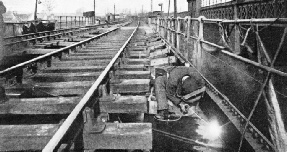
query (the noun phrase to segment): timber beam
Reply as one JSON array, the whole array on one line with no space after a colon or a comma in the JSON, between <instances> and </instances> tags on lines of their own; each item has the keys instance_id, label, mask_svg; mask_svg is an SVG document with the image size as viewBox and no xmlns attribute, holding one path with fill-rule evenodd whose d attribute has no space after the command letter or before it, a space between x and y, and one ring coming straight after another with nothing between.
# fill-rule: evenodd
<instances>
[{"instance_id":1,"label":"timber beam","mask_svg":"<svg viewBox=\"0 0 287 152\"><path fill-rule=\"evenodd\" d=\"M0 125L0 151L34 151L38 150L38 151L43 149L47 143L58 129L60 125L58 124L41 124L39 125Z\"/></svg>"},{"instance_id":2,"label":"timber beam","mask_svg":"<svg viewBox=\"0 0 287 152\"><path fill-rule=\"evenodd\" d=\"M112 113L147 113L147 100L146 96L107 96L100 98L99 107L100 105L100 110L101 112Z\"/></svg>"},{"instance_id":3,"label":"timber beam","mask_svg":"<svg viewBox=\"0 0 287 152\"><path fill-rule=\"evenodd\" d=\"M102 149L137 149L148 150L152 149L152 127L151 123L106 123L106 126L102 133L96 134L91 133L87 132L84 131L83 137L84 139L84 143L85 149L89 150Z\"/></svg>"},{"instance_id":4,"label":"timber beam","mask_svg":"<svg viewBox=\"0 0 287 152\"><path fill-rule=\"evenodd\" d=\"M27 114L27 115L34 114L69 114L81 99L80 97L46 97L44 98L20 98L22 99L16 98L11 98L6 102L2 104L0 104L0 114L18 114L22 115Z\"/></svg>"},{"instance_id":5,"label":"timber beam","mask_svg":"<svg viewBox=\"0 0 287 152\"><path fill-rule=\"evenodd\" d=\"M148 93L150 89L150 79L120 79L113 82L112 80L110 86L111 86L111 90L113 93L120 94L139 94Z\"/></svg>"}]
</instances>

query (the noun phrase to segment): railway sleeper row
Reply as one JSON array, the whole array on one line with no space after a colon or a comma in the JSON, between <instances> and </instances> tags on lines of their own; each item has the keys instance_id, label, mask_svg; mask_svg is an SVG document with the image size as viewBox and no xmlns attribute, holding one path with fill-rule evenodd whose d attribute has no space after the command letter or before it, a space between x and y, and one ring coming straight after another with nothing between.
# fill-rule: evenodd
<instances>
[{"instance_id":1,"label":"railway sleeper row","mask_svg":"<svg viewBox=\"0 0 287 152\"><path fill-rule=\"evenodd\" d=\"M39 66L36 73L24 73L22 77L22 84L9 85L5 87L6 94L10 100L1 104L0 103L1 119L0 131L4 134L1 134L0 151L42 150L45 146L71 112L108 64L135 28L136 27L122 27L121 29L88 44L84 46L72 49L59 58L55 57L49 61L51 63ZM92 100L83 111L83 115L77 117L77 119L61 141L61 144L57 147L61 149L87 150L100 149L141 149L150 150L152 147L152 132L150 123L114 123L111 115L128 113L138 121L142 121L143 113L147 113L147 98L150 88L150 77L148 53L145 46L137 46L141 41L145 42L146 40L142 38L142 32L139 32L120 56L107 76Z\"/></svg>"},{"instance_id":2,"label":"railway sleeper row","mask_svg":"<svg viewBox=\"0 0 287 152\"><path fill-rule=\"evenodd\" d=\"M39 56L56 50L64 47L69 46L86 39L105 32L117 25L112 26L108 26L104 24L96 25L92 26L82 27L63 29L33 33L4 38L5 42L5 51L10 52L9 56L5 57L3 67L0 65L0 69L4 69Z\"/></svg>"}]
</instances>

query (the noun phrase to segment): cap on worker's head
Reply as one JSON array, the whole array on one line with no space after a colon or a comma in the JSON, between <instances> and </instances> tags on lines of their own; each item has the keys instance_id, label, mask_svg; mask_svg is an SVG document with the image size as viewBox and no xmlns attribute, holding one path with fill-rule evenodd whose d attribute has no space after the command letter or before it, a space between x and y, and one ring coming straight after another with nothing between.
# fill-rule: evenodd
<instances>
[{"instance_id":1,"label":"cap on worker's head","mask_svg":"<svg viewBox=\"0 0 287 152\"><path fill-rule=\"evenodd\" d=\"M198 79L198 80L193 77L186 75L188 76L184 76L182 79L181 95L185 95L190 93L204 86L204 84L201 78Z\"/></svg>"}]
</instances>

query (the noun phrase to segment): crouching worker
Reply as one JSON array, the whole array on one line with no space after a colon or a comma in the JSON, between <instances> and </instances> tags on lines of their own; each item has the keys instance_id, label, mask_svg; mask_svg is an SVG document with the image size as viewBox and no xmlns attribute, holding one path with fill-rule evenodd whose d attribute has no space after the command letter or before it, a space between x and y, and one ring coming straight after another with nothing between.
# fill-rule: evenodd
<instances>
[{"instance_id":1,"label":"crouching worker","mask_svg":"<svg viewBox=\"0 0 287 152\"><path fill-rule=\"evenodd\" d=\"M196 106L198 102L197 101L201 98L205 91L205 87L204 82L200 75L195 69L191 67L177 66L178 67L170 66L164 66L166 67L156 68L155 91L155 93L158 105L157 114L155 117L157 119L164 120L168 120L176 119L181 116L173 114L169 111L169 107L168 100L169 100L176 106L178 106L183 114L186 114L191 106Z\"/></svg>"}]
</instances>

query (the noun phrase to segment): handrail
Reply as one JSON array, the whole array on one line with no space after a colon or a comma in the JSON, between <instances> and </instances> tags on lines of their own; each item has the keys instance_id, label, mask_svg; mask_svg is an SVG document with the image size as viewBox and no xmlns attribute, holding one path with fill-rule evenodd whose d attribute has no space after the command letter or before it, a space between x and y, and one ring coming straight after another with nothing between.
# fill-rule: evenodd
<instances>
[{"instance_id":1,"label":"handrail","mask_svg":"<svg viewBox=\"0 0 287 152\"><path fill-rule=\"evenodd\" d=\"M59 143L74 121L86 104L90 99L108 73L112 67L115 63L118 58L122 53L129 42L138 28L139 24L139 22L136 28L128 39L111 61L95 82L77 105L73 110L66 120L63 123L57 131L52 138L44 148L42 151L43 152L52 152Z\"/></svg>"},{"instance_id":2,"label":"handrail","mask_svg":"<svg viewBox=\"0 0 287 152\"><path fill-rule=\"evenodd\" d=\"M200 43L204 43L211 46L221 50L222 53L238 60L256 67L266 71L280 76L287 77L287 73L276 69L273 67L269 67L253 61L249 59L245 58L242 57L232 53L228 52L226 47L220 46L214 43L209 42L198 38L199 37L189 36L189 38L196 40L194 41L199 41ZM200 23L212 22L216 23L220 22L225 23L251 23L249 22L256 23L269 23L278 22L278 24L283 23L287 24L287 18L275 18L255 19L243 19L233 20L213 19L207 19L203 17L198 17L200 18L190 18L191 20L196 21ZM169 27L166 27L165 23L164 25L158 25L159 27L164 28L178 35L186 36L186 33L173 29ZM177 17L177 20L186 20L189 18L185 18ZM172 18L167 18L167 20L175 20ZM159 20L166 20L163 18L159 18Z\"/></svg>"},{"instance_id":3,"label":"handrail","mask_svg":"<svg viewBox=\"0 0 287 152\"><path fill-rule=\"evenodd\" d=\"M218 23L218 22L223 23L269 23L276 22L276 24L286 24L287 22L287 18L259 18L243 19L237 19L233 20L225 19L213 19L201 18L202 21ZM175 18L167 17L165 18L158 18L161 20L185 20L186 18L179 17ZM200 20L198 19L200 18L191 18L191 20L196 21Z\"/></svg>"},{"instance_id":4,"label":"handrail","mask_svg":"<svg viewBox=\"0 0 287 152\"><path fill-rule=\"evenodd\" d=\"M18 69L16 68L21 68L34 62L36 62L48 57L52 57L51 56L64 51L72 48L85 43L92 40L100 37L116 30L120 28L118 27L114 29L113 29L99 35L87 39L76 43L71 45L54 51L32 59L22 63L16 65L1 71L0 70L0 75L2 75L13 70Z\"/></svg>"}]
</instances>

